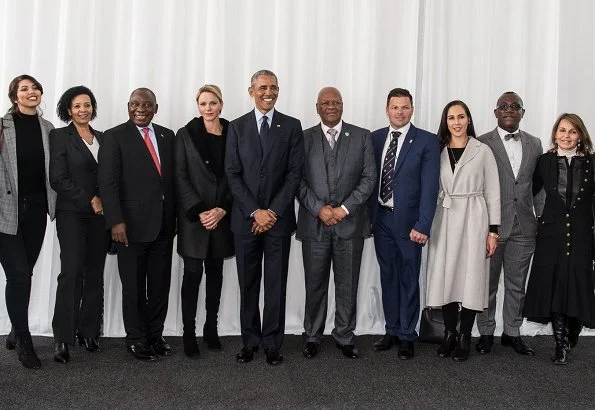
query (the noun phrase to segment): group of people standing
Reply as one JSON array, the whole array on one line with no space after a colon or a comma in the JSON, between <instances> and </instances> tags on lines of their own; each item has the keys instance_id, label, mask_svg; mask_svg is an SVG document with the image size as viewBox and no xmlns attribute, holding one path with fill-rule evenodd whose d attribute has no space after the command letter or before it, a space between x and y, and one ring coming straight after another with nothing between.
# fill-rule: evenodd
<instances>
[{"instance_id":1,"label":"group of people standing","mask_svg":"<svg viewBox=\"0 0 595 410\"><path fill-rule=\"evenodd\" d=\"M8 89L12 106L2 120L0 138L0 260L6 275L6 305L13 326L5 347L18 350L18 358L27 369L42 366L33 346L27 318L32 272L43 242L47 217L55 219L62 254L54 314L55 361L66 364L70 359L69 347L77 341L89 351L98 351L103 309L103 268L110 241L118 259L127 350L138 360L152 361L173 351L162 335L168 306L174 235L178 235L177 251L185 261L181 295L184 353L192 359L200 356L196 327L198 292L204 271L206 278L206 319L202 335L209 349L222 349L217 329L224 259L235 255L240 289L240 320L243 347L236 356L237 363L250 363L261 346L270 365L282 364L286 292L291 234L301 241L305 274L304 357L315 358L324 335L331 265L334 273L336 309L332 338L345 357L359 358L355 337L357 293L364 239L373 235L380 272L386 333L373 347L385 351L397 344L400 359L413 359L420 305L419 278L423 245L428 245L426 304L444 310L445 336L437 355L461 361L469 357L471 331L476 317L481 336L476 348L479 353L489 353L494 342L496 294L502 266L504 270L504 332L500 342L522 354L535 354L518 333L524 317L553 325L556 345L553 361L565 364L583 326L595 323L593 287L593 188L592 143L580 117L564 113L553 126L551 150L542 155L541 141L518 128L525 111L520 97L511 91L500 96L494 111L499 127L477 138L468 106L462 101L449 102L442 113L438 136L413 126L413 96L405 89L395 88L387 95L386 112L390 126L372 132L342 121L343 101L338 88L321 88L315 105L322 122L302 132L301 122L274 109L280 88L275 73L263 69L252 76L248 90L256 108L231 123L220 117L224 105L221 90L216 85L203 85L195 96L199 114L176 133L151 121L159 108L155 94L145 87L133 91L128 102L129 121L101 133L88 124L97 114L97 101L89 88L78 86L65 91L57 106L58 117L70 125L56 129L37 112L44 88L28 74L14 78ZM259 309L261 281L264 275L264 312ZM533 252L535 256L525 300L525 284ZM297 221L294 208L295 197L300 202Z\"/></svg>"}]
</instances>

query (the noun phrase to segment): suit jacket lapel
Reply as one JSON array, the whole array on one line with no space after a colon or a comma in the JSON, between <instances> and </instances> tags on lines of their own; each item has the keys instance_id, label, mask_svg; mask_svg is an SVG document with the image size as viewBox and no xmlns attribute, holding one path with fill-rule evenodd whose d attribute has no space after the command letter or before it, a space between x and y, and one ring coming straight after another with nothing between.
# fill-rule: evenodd
<instances>
[{"instance_id":1,"label":"suit jacket lapel","mask_svg":"<svg viewBox=\"0 0 595 410\"><path fill-rule=\"evenodd\" d=\"M496 127L491 133L488 138L492 141L491 146L493 153L495 157L499 157L501 161L505 164L505 169L514 179L514 173L507 153Z\"/></svg>"},{"instance_id":2,"label":"suit jacket lapel","mask_svg":"<svg viewBox=\"0 0 595 410\"><path fill-rule=\"evenodd\" d=\"M278 143L279 135L282 131L282 125L280 121L280 115L278 115L278 111L275 110L273 114L273 119L272 119L265 145L263 148L262 161L264 162L269 154ZM260 138L259 134L257 129L257 138Z\"/></svg>"},{"instance_id":3,"label":"suit jacket lapel","mask_svg":"<svg viewBox=\"0 0 595 410\"><path fill-rule=\"evenodd\" d=\"M166 143L162 128L154 123L153 128L154 130L159 152L159 157L161 172L160 176L163 177L163 171L166 169L170 169L171 165L168 162L168 158L170 157L167 152L169 148L168 144ZM154 162L149 152L150 161L154 164ZM159 173L156 166L154 165L155 170Z\"/></svg>"},{"instance_id":4,"label":"suit jacket lapel","mask_svg":"<svg viewBox=\"0 0 595 410\"><path fill-rule=\"evenodd\" d=\"M519 131L521 138L522 153L521 162L517 176L517 180L519 176L520 176L528 161L529 155L529 150L531 149L531 145L528 137L524 135L523 131Z\"/></svg>"},{"instance_id":5,"label":"suit jacket lapel","mask_svg":"<svg viewBox=\"0 0 595 410\"><path fill-rule=\"evenodd\" d=\"M82 154L88 158L86 159L96 162L94 158L89 149L85 146L86 144L82 139L73 123L68 125L68 135L71 141L76 148L81 151Z\"/></svg>"},{"instance_id":6,"label":"suit jacket lapel","mask_svg":"<svg viewBox=\"0 0 595 410\"><path fill-rule=\"evenodd\" d=\"M415 143L416 129L411 123L408 133L404 136L399 137L399 143L402 144L397 160L396 167L394 173L396 175L404 162L407 155L411 147Z\"/></svg>"},{"instance_id":7,"label":"suit jacket lapel","mask_svg":"<svg viewBox=\"0 0 595 410\"><path fill-rule=\"evenodd\" d=\"M129 120L128 125L131 142L141 154L140 155L145 158L145 160L149 162L155 171L156 175L159 176L159 174L152 157L144 141L143 136L136 125ZM153 127L158 143L158 149L160 149L159 138L160 140L158 128L153 123Z\"/></svg>"},{"instance_id":8,"label":"suit jacket lapel","mask_svg":"<svg viewBox=\"0 0 595 410\"><path fill-rule=\"evenodd\" d=\"M3 156L9 177L12 189L16 195L18 193L18 175L16 149L16 130L14 124L13 119L11 114L7 114L3 119L3 136L4 140L1 155Z\"/></svg>"},{"instance_id":9,"label":"suit jacket lapel","mask_svg":"<svg viewBox=\"0 0 595 410\"><path fill-rule=\"evenodd\" d=\"M471 137L470 138L467 145L464 150L462 155L458 162L455 166L453 177L453 184L461 168L475 157L479 151L480 142Z\"/></svg>"},{"instance_id":10,"label":"suit jacket lapel","mask_svg":"<svg viewBox=\"0 0 595 410\"><path fill-rule=\"evenodd\" d=\"M440 158L440 178L442 182L443 186L443 190L447 193L451 193L453 189L454 178L454 174L451 167L449 156L448 148L444 148L441 153Z\"/></svg>"},{"instance_id":11,"label":"suit jacket lapel","mask_svg":"<svg viewBox=\"0 0 595 410\"><path fill-rule=\"evenodd\" d=\"M327 181L328 177L324 155L324 144L328 143L325 136L323 134L320 124L316 129L316 131L313 135L313 141L314 147L313 154L320 156L314 160L321 173L320 179ZM326 183L324 187L328 186Z\"/></svg>"},{"instance_id":12,"label":"suit jacket lapel","mask_svg":"<svg viewBox=\"0 0 595 410\"><path fill-rule=\"evenodd\" d=\"M336 176L338 181L340 176L343 166L345 162L350 143L350 130L351 128L349 124L343 122L340 136L335 145L335 149L337 149L337 169L336 167L337 172Z\"/></svg>"}]
</instances>

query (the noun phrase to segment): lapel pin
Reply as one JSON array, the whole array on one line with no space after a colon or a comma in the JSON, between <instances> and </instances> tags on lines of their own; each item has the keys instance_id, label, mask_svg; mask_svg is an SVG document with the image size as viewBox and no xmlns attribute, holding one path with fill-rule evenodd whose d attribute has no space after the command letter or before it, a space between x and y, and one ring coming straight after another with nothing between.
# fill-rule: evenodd
<instances>
[{"instance_id":1,"label":"lapel pin","mask_svg":"<svg viewBox=\"0 0 595 410\"><path fill-rule=\"evenodd\" d=\"M411 138L409 141L410 144L414 142L413 141Z\"/></svg>"},{"instance_id":2,"label":"lapel pin","mask_svg":"<svg viewBox=\"0 0 595 410\"><path fill-rule=\"evenodd\" d=\"M280 124L275 125L278 127L280 127Z\"/></svg>"},{"instance_id":3,"label":"lapel pin","mask_svg":"<svg viewBox=\"0 0 595 410\"><path fill-rule=\"evenodd\" d=\"M345 132L345 136L349 136L349 132Z\"/></svg>"}]
</instances>

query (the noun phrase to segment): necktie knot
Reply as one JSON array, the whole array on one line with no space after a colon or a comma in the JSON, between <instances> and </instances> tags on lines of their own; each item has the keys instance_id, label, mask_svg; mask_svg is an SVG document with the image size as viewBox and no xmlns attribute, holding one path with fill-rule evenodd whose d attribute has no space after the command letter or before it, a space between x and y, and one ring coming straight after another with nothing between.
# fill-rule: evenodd
<instances>
[{"instance_id":1,"label":"necktie knot","mask_svg":"<svg viewBox=\"0 0 595 410\"><path fill-rule=\"evenodd\" d=\"M520 133L515 133L517 134L508 134L504 136L505 141L510 141L508 140L513 139L515 141L519 141L520 139Z\"/></svg>"},{"instance_id":2,"label":"necktie knot","mask_svg":"<svg viewBox=\"0 0 595 410\"><path fill-rule=\"evenodd\" d=\"M149 135L150 129L148 127L144 127L143 129L142 127L142 131L144 135L145 140L146 139L150 137L150 133Z\"/></svg>"},{"instance_id":3,"label":"necktie knot","mask_svg":"<svg viewBox=\"0 0 595 410\"><path fill-rule=\"evenodd\" d=\"M397 139L401 136L401 132L396 131L392 131L394 132L391 132L392 139Z\"/></svg>"},{"instance_id":4,"label":"necktie knot","mask_svg":"<svg viewBox=\"0 0 595 410\"><path fill-rule=\"evenodd\" d=\"M330 128L327 132L328 135L329 133L329 139L328 139L330 147L334 150L334 148L336 144L336 140L337 130Z\"/></svg>"},{"instance_id":5,"label":"necktie knot","mask_svg":"<svg viewBox=\"0 0 595 410\"><path fill-rule=\"evenodd\" d=\"M160 163L155 147L152 142L150 138L150 130L148 127L144 127L140 130L143 132L144 136L144 141L150 154L156 168L159 174L161 175L161 168Z\"/></svg>"}]
</instances>

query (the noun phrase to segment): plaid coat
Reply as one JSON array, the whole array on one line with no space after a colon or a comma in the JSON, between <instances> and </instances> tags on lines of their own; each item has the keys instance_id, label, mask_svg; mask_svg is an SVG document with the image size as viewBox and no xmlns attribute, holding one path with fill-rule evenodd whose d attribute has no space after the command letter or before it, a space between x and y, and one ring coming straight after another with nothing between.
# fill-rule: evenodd
<instances>
[{"instance_id":1,"label":"plaid coat","mask_svg":"<svg viewBox=\"0 0 595 410\"><path fill-rule=\"evenodd\" d=\"M12 114L9 113L4 116L0 125L3 134L2 143L0 154L0 233L15 235L18 227L18 175L16 149L16 134ZM49 161L50 157L49 146L49 131L55 127L48 121L39 117L45 156L45 174L46 190L48 202L48 212L52 221L55 216L56 193L51 189L48 177L49 175Z\"/></svg>"}]
</instances>

